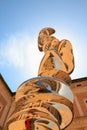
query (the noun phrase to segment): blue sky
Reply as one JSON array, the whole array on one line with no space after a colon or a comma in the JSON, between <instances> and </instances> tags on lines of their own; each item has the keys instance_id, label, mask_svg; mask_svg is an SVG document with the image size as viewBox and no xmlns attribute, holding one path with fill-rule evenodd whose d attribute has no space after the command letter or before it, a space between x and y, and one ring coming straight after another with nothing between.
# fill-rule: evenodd
<instances>
[{"instance_id":1,"label":"blue sky","mask_svg":"<svg viewBox=\"0 0 87 130\"><path fill-rule=\"evenodd\" d=\"M51 27L55 28L56 32L54 35L60 40L65 39L67 39L71 41L73 48L75 59L75 68L72 74L71 73L71 78L74 79L85 77L87 76L87 60L86 56L87 48L87 0L0 0L0 72L4 78L6 82L12 91L16 91L17 87L23 82L26 80L37 76L39 64L43 55L43 53L39 52L37 45L37 40L38 34L41 29L45 27Z\"/></svg>"}]
</instances>

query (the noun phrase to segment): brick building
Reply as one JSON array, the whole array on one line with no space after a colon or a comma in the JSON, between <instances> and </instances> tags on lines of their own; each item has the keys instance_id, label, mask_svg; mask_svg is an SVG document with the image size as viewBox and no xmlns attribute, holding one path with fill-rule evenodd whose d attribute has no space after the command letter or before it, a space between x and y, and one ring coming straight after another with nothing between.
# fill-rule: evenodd
<instances>
[{"instance_id":1,"label":"brick building","mask_svg":"<svg viewBox=\"0 0 87 130\"><path fill-rule=\"evenodd\" d=\"M72 92L73 90L75 100L74 103L74 119L69 127L68 127L64 130L87 130L87 77L83 77L85 78L81 78L73 80L72 81L71 86ZM12 113L14 111L15 105L14 99L15 95L16 94L12 92L5 81L1 74L0 75L0 130L4 129L3 128L6 124L6 122L8 118Z\"/></svg>"},{"instance_id":2,"label":"brick building","mask_svg":"<svg viewBox=\"0 0 87 130\"><path fill-rule=\"evenodd\" d=\"M65 130L87 130L87 77L85 77L83 78L72 80L71 88L74 94L75 101L74 102L74 119L70 126Z\"/></svg>"}]
</instances>

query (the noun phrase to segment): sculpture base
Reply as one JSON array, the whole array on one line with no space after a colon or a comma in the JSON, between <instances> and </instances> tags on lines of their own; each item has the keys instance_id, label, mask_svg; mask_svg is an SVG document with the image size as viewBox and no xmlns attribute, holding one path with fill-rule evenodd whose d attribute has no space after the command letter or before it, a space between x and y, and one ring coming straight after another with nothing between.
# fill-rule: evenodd
<instances>
[{"instance_id":1,"label":"sculpture base","mask_svg":"<svg viewBox=\"0 0 87 130\"><path fill-rule=\"evenodd\" d=\"M16 100L16 108L14 112L8 121L8 130L58 130L63 129L68 126L71 122L73 117L73 95L68 85L68 84L65 83L58 79L49 77L36 77L25 82L21 85L19 87L16 93L15 102Z\"/></svg>"}]
</instances>

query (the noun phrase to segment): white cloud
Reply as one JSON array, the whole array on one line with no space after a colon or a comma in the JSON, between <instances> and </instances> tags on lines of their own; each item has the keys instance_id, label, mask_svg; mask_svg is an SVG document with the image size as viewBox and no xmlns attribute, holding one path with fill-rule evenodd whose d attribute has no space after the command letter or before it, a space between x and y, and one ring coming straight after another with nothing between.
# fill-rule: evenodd
<instances>
[{"instance_id":1,"label":"white cloud","mask_svg":"<svg viewBox=\"0 0 87 130\"><path fill-rule=\"evenodd\" d=\"M38 70L39 65L40 61L40 60L42 56L41 52L39 52L37 45L37 40L32 38L30 38L28 34L15 34L11 36L6 39L4 43L1 43L0 50L0 65L9 66L18 68L24 72L25 73L29 73L27 74L34 72L32 73L36 73Z\"/></svg>"}]
</instances>

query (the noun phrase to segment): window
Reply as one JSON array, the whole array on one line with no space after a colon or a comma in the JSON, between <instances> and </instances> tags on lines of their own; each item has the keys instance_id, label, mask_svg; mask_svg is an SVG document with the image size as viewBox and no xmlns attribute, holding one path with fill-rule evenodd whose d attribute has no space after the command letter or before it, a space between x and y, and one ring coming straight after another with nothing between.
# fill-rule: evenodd
<instances>
[{"instance_id":1,"label":"window","mask_svg":"<svg viewBox=\"0 0 87 130\"><path fill-rule=\"evenodd\" d=\"M86 107L87 107L87 98L83 100Z\"/></svg>"},{"instance_id":2,"label":"window","mask_svg":"<svg viewBox=\"0 0 87 130\"><path fill-rule=\"evenodd\" d=\"M85 103L87 103L87 100L85 100Z\"/></svg>"},{"instance_id":3,"label":"window","mask_svg":"<svg viewBox=\"0 0 87 130\"><path fill-rule=\"evenodd\" d=\"M82 85L83 84L80 83L76 84L76 87L81 87Z\"/></svg>"}]
</instances>

